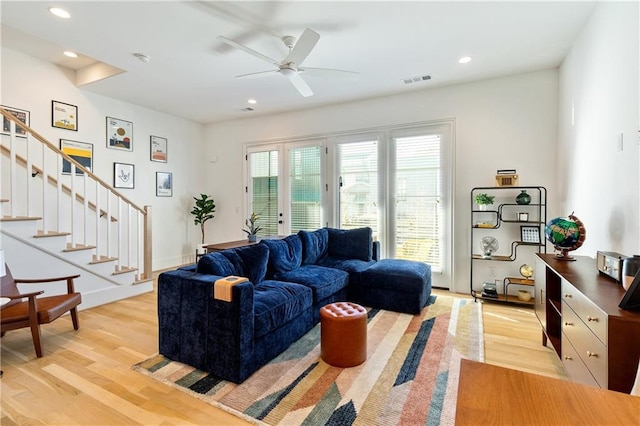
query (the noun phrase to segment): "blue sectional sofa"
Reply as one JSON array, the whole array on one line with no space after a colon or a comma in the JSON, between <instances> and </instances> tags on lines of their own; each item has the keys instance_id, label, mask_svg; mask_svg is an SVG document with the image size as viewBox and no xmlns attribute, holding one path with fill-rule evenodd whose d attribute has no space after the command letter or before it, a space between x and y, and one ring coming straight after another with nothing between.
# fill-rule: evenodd
<instances>
[{"instance_id":1,"label":"blue sectional sofa","mask_svg":"<svg viewBox=\"0 0 640 426\"><path fill-rule=\"evenodd\" d=\"M266 239L255 245L208 254L200 258L197 264L162 273L158 279L159 348L163 356L214 374L224 379L240 383L284 350L318 323L320 307L333 302L351 300L372 307L418 313L425 303L431 291L431 277L429 264L391 259L379 260L379 243L373 241L370 227L351 230L323 228L315 231L303 231L282 239ZM232 302L214 298L214 282L230 275L245 277L249 280L232 287ZM367 270L377 265L381 272L367 275Z\"/></svg>"}]
</instances>

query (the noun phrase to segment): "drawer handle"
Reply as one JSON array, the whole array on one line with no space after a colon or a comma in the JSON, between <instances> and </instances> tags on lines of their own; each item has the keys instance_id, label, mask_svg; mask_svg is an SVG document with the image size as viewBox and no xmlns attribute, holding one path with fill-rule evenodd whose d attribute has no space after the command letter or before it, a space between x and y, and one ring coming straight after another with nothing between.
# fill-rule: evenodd
<instances>
[{"instance_id":1,"label":"drawer handle","mask_svg":"<svg viewBox=\"0 0 640 426\"><path fill-rule=\"evenodd\" d=\"M564 325L567 326L572 326L575 324L571 322L565 322Z\"/></svg>"},{"instance_id":2,"label":"drawer handle","mask_svg":"<svg viewBox=\"0 0 640 426\"><path fill-rule=\"evenodd\" d=\"M572 360L574 359L570 356L566 355L564 357L565 360Z\"/></svg>"},{"instance_id":3,"label":"drawer handle","mask_svg":"<svg viewBox=\"0 0 640 426\"><path fill-rule=\"evenodd\" d=\"M571 298L572 296L571 294L567 293L565 293L564 296L566 298Z\"/></svg>"},{"instance_id":4,"label":"drawer handle","mask_svg":"<svg viewBox=\"0 0 640 426\"><path fill-rule=\"evenodd\" d=\"M597 317L595 317L587 316L587 321L592 322L597 322L599 321Z\"/></svg>"},{"instance_id":5,"label":"drawer handle","mask_svg":"<svg viewBox=\"0 0 640 426\"><path fill-rule=\"evenodd\" d=\"M597 359L598 355L598 354L593 352L587 351L587 356L590 357L596 357Z\"/></svg>"}]
</instances>

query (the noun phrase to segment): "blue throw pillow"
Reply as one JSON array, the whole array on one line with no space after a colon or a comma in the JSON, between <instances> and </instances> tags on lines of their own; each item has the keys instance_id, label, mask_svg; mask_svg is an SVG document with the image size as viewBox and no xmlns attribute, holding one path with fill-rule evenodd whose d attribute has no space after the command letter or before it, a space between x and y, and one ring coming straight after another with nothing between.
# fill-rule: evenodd
<instances>
[{"instance_id":1,"label":"blue throw pillow","mask_svg":"<svg viewBox=\"0 0 640 426\"><path fill-rule=\"evenodd\" d=\"M266 275L267 269L267 264L269 256L269 249L266 245L258 244L237 248L230 251L236 255L239 259L241 267L240 269L241 273L239 275L247 278L255 285L256 285L263 281Z\"/></svg>"},{"instance_id":2,"label":"blue throw pillow","mask_svg":"<svg viewBox=\"0 0 640 426\"><path fill-rule=\"evenodd\" d=\"M328 228L329 243L328 244L328 252L329 256L350 259L357 259L365 261L372 261L372 230L368 227L364 228L352 229L348 230Z\"/></svg>"},{"instance_id":3,"label":"blue throw pillow","mask_svg":"<svg viewBox=\"0 0 640 426\"><path fill-rule=\"evenodd\" d=\"M327 255L328 247L328 233L327 228L322 228L315 231L306 231L302 230L297 233L302 242L302 264L317 264L319 260L320 260Z\"/></svg>"},{"instance_id":4,"label":"blue throw pillow","mask_svg":"<svg viewBox=\"0 0 640 426\"><path fill-rule=\"evenodd\" d=\"M205 255L201 257L197 265L196 273L216 275L223 277L233 275L238 275L240 272L232 262L221 252L213 252Z\"/></svg>"},{"instance_id":5,"label":"blue throw pillow","mask_svg":"<svg viewBox=\"0 0 640 426\"><path fill-rule=\"evenodd\" d=\"M291 235L283 239L267 239L261 240L261 244L266 245L269 249L269 268L271 273L280 273L289 271L300 267L302 260L302 243L298 235Z\"/></svg>"}]
</instances>

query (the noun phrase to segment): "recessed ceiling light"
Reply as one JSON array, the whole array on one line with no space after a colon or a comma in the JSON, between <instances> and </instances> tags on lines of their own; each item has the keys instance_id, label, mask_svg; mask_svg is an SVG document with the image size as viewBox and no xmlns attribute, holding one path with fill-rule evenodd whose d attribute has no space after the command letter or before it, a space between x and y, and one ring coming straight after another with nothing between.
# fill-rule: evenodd
<instances>
[{"instance_id":1,"label":"recessed ceiling light","mask_svg":"<svg viewBox=\"0 0 640 426\"><path fill-rule=\"evenodd\" d=\"M61 8L55 7L50 7L48 10L54 15L61 18L66 19L70 18L71 16L67 11Z\"/></svg>"},{"instance_id":2,"label":"recessed ceiling light","mask_svg":"<svg viewBox=\"0 0 640 426\"><path fill-rule=\"evenodd\" d=\"M257 100L253 99L249 99L248 102L250 104L256 104L257 102Z\"/></svg>"},{"instance_id":3,"label":"recessed ceiling light","mask_svg":"<svg viewBox=\"0 0 640 426\"><path fill-rule=\"evenodd\" d=\"M63 52L64 55L71 58L77 58L78 56L77 54L71 51L67 51Z\"/></svg>"},{"instance_id":4,"label":"recessed ceiling light","mask_svg":"<svg viewBox=\"0 0 640 426\"><path fill-rule=\"evenodd\" d=\"M460 58L458 62L461 64L469 63L472 59L471 57L466 56L461 58Z\"/></svg>"}]
</instances>

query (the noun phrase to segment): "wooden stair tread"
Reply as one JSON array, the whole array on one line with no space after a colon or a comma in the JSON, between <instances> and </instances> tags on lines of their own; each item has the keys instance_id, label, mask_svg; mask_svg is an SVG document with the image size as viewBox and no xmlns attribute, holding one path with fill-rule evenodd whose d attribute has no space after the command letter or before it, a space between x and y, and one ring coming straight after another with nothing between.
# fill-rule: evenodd
<instances>
[{"instance_id":1,"label":"wooden stair tread","mask_svg":"<svg viewBox=\"0 0 640 426\"><path fill-rule=\"evenodd\" d=\"M122 266L124 267L120 267L120 269L113 272L112 275L116 275L125 274L125 273L137 271L137 268L132 268L126 267Z\"/></svg>"},{"instance_id":2,"label":"wooden stair tread","mask_svg":"<svg viewBox=\"0 0 640 426\"><path fill-rule=\"evenodd\" d=\"M115 257L100 256L99 258L96 258L95 255L93 260L88 263L91 264L97 264L115 261L119 259Z\"/></svg>"},{"instance_id":3,"label":"wooden stair tread","mask_svg":"<svg viewBox=\"0 0 640 426\"><path fill-rule=\"evenodd\" d=\"M41 231L37 231L39 232L35 235L32 236L35 238L43 238L61 236L68 236L72 233L68 232L46 231L48 232Z\"/></svg>"},{"instance_id":4,"label":"wooden stair tread","mask_svg":"<svg viewBox=\"0 0 640 426\"><path fill-rule=\"evenodd\" d=\"M1 221L9 222L14 221L29 221L42 220L42 217L36 217L18 216L14 217L8 216L3 216L0 220Z\"/></svg>"},{"instance_id":5,"label":"wooden stair tread","mask_svg":"<svg viewBox=\"0 0 640 426\"><path fill-rule=\"evenodd\" d=\"M9 202L9 199L0 199L0 203L4 203Z\"/></svg>"},{"instance_id":6,"label":"wooden stair tread","mask_svg":"<svg viewBox=\"0 0 640 426\"><path fill-rule=\"evenodd\" d=\"M62 251L65 252L71 252L85 250L89 250L97 248L94 246L87 246L78 244L74 247L72 247L68 242L67 246L68 247Z\"/></svg>"}]
</instances>

